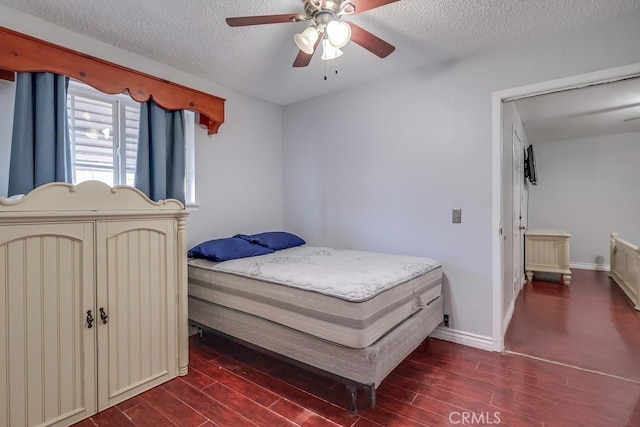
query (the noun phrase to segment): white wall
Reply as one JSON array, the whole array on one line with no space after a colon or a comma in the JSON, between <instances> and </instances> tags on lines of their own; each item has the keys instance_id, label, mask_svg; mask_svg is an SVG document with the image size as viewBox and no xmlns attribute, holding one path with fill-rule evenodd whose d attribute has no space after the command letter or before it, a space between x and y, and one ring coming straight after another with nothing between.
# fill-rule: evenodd
<instances>
[{"instance_id":1,"label":"white wall","mask_svg":"<svg viewBox=\"0 0 640 427\"><path fill-rule=\"evenodd\" d=\"M199 211L191 213L187 222L189 246L206 239L228 236L240 232L253 232L282 228L282 107L267 103L165 65L117 48L0 5L0 25L60 45L177 83L225 98L225 122L216 135L208 136L204 129L196 129L196 198L200 205ZM5 133L4 123L0 123L0 134Z\"/></svg>"},{"instance_id":2,"label":"white wall","mask_svg":"<svg viewBox=\"0 0 640 427\"><path fill-rule=\"evenodd\" d=\"M534 143L538 175L538 185L531 188L530 222L531 228L562 228L572 234L570 242L570 257L573 264L604 267L609 265L609 234L617 231L623 238L640 245L640 222L638 214L640 210L640 132L569 140Z\"/></svg>"},{"instance_id":3,"label":"white wall","mask_svg":"<svg viewBox=\"0 0 640 427\"><path fill-rule=\"evenodd\" d=\"M492 230L491 139L491 94L495 91L632 63L640 62L640 10L618 18L554 34L454 63L442 69L421 69L366 84L362 86L285 107L284 115L284 224L313 243L426 256L441 260L444 270L445 312L451 314L451 329L489 339L492 334L492 236L499 230ZM451 224L452 207L462 207L462 224Z\"/></svg>"},{"instance_id":4,"label":"white wall","mask_svg":"<svg viewBox=\"0 0 640 427\"><path fill-rule=\"evenodd\" d=\"M188 217L189 247L209 238L227 237L239 233L250 234L265 231L283 229L282 190L282 108L247 96L228 97L225 106L225 123L221 126L218 134L211 137L201 135L196 140L196 194L200 209Z\"/></svg>"}]
</instances>

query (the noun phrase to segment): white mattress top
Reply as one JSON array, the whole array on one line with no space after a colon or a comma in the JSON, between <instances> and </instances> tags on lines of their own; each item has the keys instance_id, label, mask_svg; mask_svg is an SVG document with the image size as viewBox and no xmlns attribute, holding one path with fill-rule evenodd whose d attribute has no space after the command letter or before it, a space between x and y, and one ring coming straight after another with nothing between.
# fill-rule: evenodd
<instances>
[{"instance_id":1,"label":"white mattress top","mask_svg":"<svg viewBox=\"0 0 640 427\"><path fill-rule=\"evenodd\" d=\"M304 245L277 251L271 254L244 258L216 263L202 259L189 259L189 265L201 268L244 276L259 280L267 281L333 296L352 302L365 301L388 289L441 266L440 263L429 258L340 249Z\"/></svg>"}]
</instances>

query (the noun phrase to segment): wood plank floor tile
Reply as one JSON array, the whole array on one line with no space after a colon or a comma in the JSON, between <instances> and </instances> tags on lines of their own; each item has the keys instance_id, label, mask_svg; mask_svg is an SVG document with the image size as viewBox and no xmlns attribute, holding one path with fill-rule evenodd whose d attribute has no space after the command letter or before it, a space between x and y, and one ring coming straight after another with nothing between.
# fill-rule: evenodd
<instances>
[{"instance_id":1,"label":"wood plank floor tile","mask_svg":"<svg viewBox=\"0 0 640 427\"><path fill-rule=\"evenodd\" d=\"M123 412L127 415L135 425L141 427L174 426L183 424L177 424L171 421L146 402L144 402L131 407ZM207 420L204 420L199 424L189 424L193 426L203 424Z\"/></svg>"},{"instance_id":2,"label":"wood plank floor tile","mask_svg":"<svg viewBox=\"0 0 640 427\"><path fill-rule=\"evenodd\" d=\"M330 403L327 399L331 400L335 394L325 395L325 399L323 399L289 383L252 367L246 366L245 369L238 373L245 379L314 412L328 419L341 425L350 425L354 423L357 418L349 413L345 409L347 405L346 394L340 405ZM323 390L325 393L331 390Z\"/></svg>"},{"instance_id":3,"label":"wood plank floor tile","mask_svg":"<svg viewBox=\"0 0 640 427\"><path fill-rule=\"evenodd\" d=\"M486 404L490 404L493 394L485 388L478 387L474 385L468 384L463 379L448 381L445 380L426 383L420 382L420 380L412 377L407 377L394 372L385 380L392 384L412 391L418 394L430 395L435 389L446 393L463 395L476 401Z\"/></svg>"},{"instance_id":4,"label":"wood plank floor tile","mask_svg":"<svg viewBox=\"0 0 640 427\"><path fill-rule=\"evenodd\" d=\"M433 412L414 405L408 405L400 401L387 396L382 396L378 400L377 405L393 413L428 426L440 426L448 424L448 412L446 414L437 412L441 408L438 408Z\"/></svg>"},{"instance_id":5,"label":"wood plank floor tile","mask_svg":"<svg viewBox=\"0 0 640 427\"><path fill-rule=\"evenodd\" d=\"M193 366L201 372L230 388L237 391L250 399L259 403L267 407L277 401L280 397L276 394L251 382L247 380L238 374L241 370L234 373L230 372L217 363L216 359L208 361L194 357L192 361Z\"/></svg>"},{"instance_id":6,"label":"wood plank floor tile","mask_svg":"<svg viewBox=\"0 0 640 427\"><path fill-rule=\"evenodd\" d=\"M161 387L157 387L143 394L143 396L151 406L167 418L177 425L187 427L196 427L208 421L204 416L175 396L171 394Z\"/></svg>"},{"instance_id":7,"label":"wood plank floor tile","mask_svg":"<svg viewBox=\"0 0 640 427\"><path fill-rule=\"evenodd\" d=\"M268 408L285 418L297 424L299 424L314 414L314 413L286 399L281 398L276 402Z\"/></svg>"},{"instance_id":8,"label":"wood plank floor tile","mask_svg":"<svg viewBox=\"0 0 640 427\"><path fill-rule=\"evenodd\" d=\"M477 416L484 416L485 421L493 421L500 420L500 425L513 426L538 426L542 425L542 421L523 415L517 413L504 408L498 408L490 403L488 404L476 401L462 395L442 390L435 387L426 395L419 395L413 404L423 408L431 403L432 399L436 399L448 403L456 408L447 413L453 424L462 419L462 414L477 414Z\"/></svg>"},{"instance_id":9,"label":"wood plank floor tile","mask_svg":"<svg viewBox=\"0 0 640 427\"><path fill-rule=\"evenodd\" d=\"M339 427L340 425L320 416L319 415L285 399L280 399L280 400L268 408L289 420L298 425L311 427L314 426Z\"/></svg>"},{"instance_id":10,"label":"wood plank floor tile","mask_svg":"<svg viewBox=\"0 0 640 427\"><path fill-rule=\"evenodd\" d=\"M88 418L75 424L73 425L76 427L95 427L96 425L91 418Z\"/></svg>"},{"instance_id":11,"label":"wood plank floor tile","mask_svg":"<svg viewBox=\"0 0 640 427\"><path fill-rule=\"evenodd\" d=\"M425 423L416 421L387 409L383 408L378 405L374 410L368 409L363 409L359 410L360 419L354 424L357 425L362 421L370 423L374 425L408 427L425 427Z\"/></svg>"},{"instance_id":12,"label":"wood plank floor tile","mask_svg":"<svg viewBox=\"0 0 640 427\"><path fill-rule=\"evenodd\" d=\"M497 394L503 395L508 399L514 398L515 393L512 389L513 383L509 381L476 371L457 370L454 366L445 369L429 367L429 363L418 363L414 361L407 361L396 369L396 373L408 379L414 380L428 386L433 386L446 389L452 391L464 392L466 394L472 394L476 397L488 403Z\"/></svg>"},{"instance_id":13,"label":"wood plank floor tile","mask_svg":"<svg viewBox=\"0 0 640 427\"><path fill-rule=\"evenodd\" d=\"M99 427L107 426L112 427L128 427L135 426L135 423L132 421L122 412L116 407L111 407L91 417L91 420Z\"/></svg>"},{"instance_id":14,"label":"wood plank floor tile","mask_svg":"<svg viewBox=\"0 0 640 427\"><path fill-rule=\"evenodd\" d=\"M380 424L374 422L364 418L360 418L353 426L354 427L384 427L384 425Z\"/></svg>"},{"instance_id":15,"label":"wood plank floor tile","mask_svg":"<svg viewBox=\"0 0 640 427\"><path fill-rule=\"evenodd\" d=\"M217 382L203 389L203 392L228 407L259 425L272 426L287 426L294 425L292 422L267 408L246 397L245 395Z\"/></svg>"},{"instance_id":16,"label":"wood plank floor tile","mask_svg":"<svg viewBox=\"0 0 640 427\"><path fill-rule=\"evenodd\" d=\"M123 412L129 408L130 408L141 403L145 402L145 399L140 395L138 395L126 400L125 401L118 404L117 407L119 410Z\"/></svg>"},{"instance_id":17,"label":"wood plank floor tile","mask_svg":"<svg viewBox=\"0 0 640 427\"><path fill-rule=\"evenodd\" d=\"M393 397L396 399L404 402L410 404L415 400L418 394L413 388L402 387L393 383L390 381L383 381L383 383L378 387L377 392L379 394L385 394ZM416 387L420 387L417 384Z\"/></svg>"},{"instance_id":18,"label":"wood plank floor tile","mask_svg":"<svg viewBox=\"0 0 640 427\"><path fill-rule=\"evenodd\" d=\"M197 389L201 389L213 383L215 380L209 376L203 373L198 370L192 365L189 369L188 374L182 377L181 378L188 383Z\"/></svg>"},{"instance_id":19,"label":"wood plank floor tile","mask_svg":"<svg viewBox=\"0 0 640 427\"><path fill-rule=\"evenodd\" d=\"M193 387L185 381L181 379L176 379L162 386L165 390L180 399L199 413L206 417L217 425L224 426L228 425L233 426L249 426L255 424L241 414L227 407L223 403L219 402L200 390Z\"/></svg>"},{"instance_id":20,"label":"wood plank floor tile","mask_svg":"<svg viewBox=\"0 0 640 427\"><path fill-rule=\"evenodd\" d=\"M216 424L220 426L252 426L256 424L248 418L252 414L239 413L228 407L223 403L212 398L203 392L192 387L185 382L179 381L173 381L163 387L169 392L181 398L184 402Z\"/></svg>"}]
</instances>

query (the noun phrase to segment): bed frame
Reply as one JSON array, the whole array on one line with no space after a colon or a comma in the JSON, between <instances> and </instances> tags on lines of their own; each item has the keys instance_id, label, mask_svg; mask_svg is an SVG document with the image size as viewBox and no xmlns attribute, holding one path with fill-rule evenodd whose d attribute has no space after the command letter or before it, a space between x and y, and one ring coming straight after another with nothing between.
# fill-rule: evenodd
<instances>
[{"instance_id":1,"label":"bed frame","mask_svg":"<svg viewBox=\"0 0 640 427\"><path fill-rule=\"evenodd\" d=\"M640 311L640 249L636 246L618 237L618 233L611 233L610 248L610 276L619 286L632 301L635 309Z\"/></svg>"},{"instance_id":2,"label":"bed frame","mask_svg":"<svg viewBox=\"0 0 640 427\"><path fill-rule=\"evenodd\" d=\"M295 364L340 381L346 385L351 398L351 413L357 412L356 401L358 388L363 388L370 393L371 408L375 407L375 390L384 378L422 342L441 322L443 318L442 295L435 299L393 329L369 347L356 349L336 344L247 313L234 310L197 298L189 297L189 317L192 325L207 330L212 330L234 339L253 348L273 354Z\"/></svg>"}]
</instances>

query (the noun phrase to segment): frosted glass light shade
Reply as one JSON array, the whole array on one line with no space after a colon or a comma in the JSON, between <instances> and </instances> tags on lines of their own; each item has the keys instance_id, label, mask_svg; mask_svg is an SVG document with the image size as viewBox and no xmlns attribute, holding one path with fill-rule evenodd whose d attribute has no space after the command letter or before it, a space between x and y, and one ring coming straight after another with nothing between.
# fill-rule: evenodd
<instances>
[{"instance_id":1,"label":"frosted glass light shade","mask_svg":"<svg viewBox=\"0 0 640 427\"><path fill-rule=\"evenodd\" d=\"M322 42L323 48L323 53L321 59L324 60L328 60L337 58L343 54L343 53L340 49L333 46L328 39L324 38Z\"/></svg>"},{"instance_id":2,"label":"frosted glass light shade","mask_svg":"<svg viewBox=\"0 0 640 427\"><path fill-rule=\"evenodd\" d=\"M313 54L314 50L314 46L318 38L318 32L315 27L309 27L302 32L302 33L294 35L294 40L299 49L308 54Z\"/></svg>"},{"instance_id":3,"label":"frosted glass light shade","mask_svg":"<svg viewBox=\"0 0 640 427\"><path fill-rule=\"evenodd\" d=\"M351 35L351 28L347 23L334 20L328 23L326 27L327 34L330 42L334 47L339 48L343 47L349 42Z\"/></svg>"}]
</instances>

